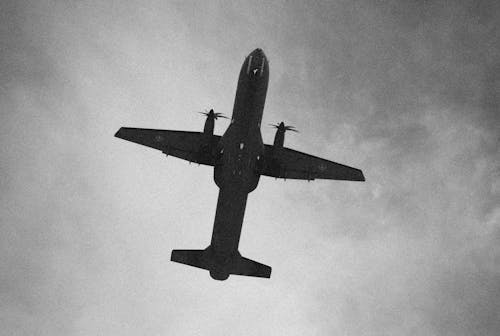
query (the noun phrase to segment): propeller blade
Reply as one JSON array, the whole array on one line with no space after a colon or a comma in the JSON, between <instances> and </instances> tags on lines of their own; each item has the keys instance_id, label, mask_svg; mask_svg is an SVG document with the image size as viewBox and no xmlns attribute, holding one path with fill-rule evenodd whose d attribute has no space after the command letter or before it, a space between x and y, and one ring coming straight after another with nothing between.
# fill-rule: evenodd
<instances>
[{"instance_id":1,"label":"propeller blade","mask_svg":"<svg viewBox=\"0 0 500 336\"><path fill-rule=\"evenodd\" d=\"M221 113L215 113L213 109L207 110L209 109L205 109L205 111L195 111L198 113L204 115L208 117L212 117L216 120L219 118L230 119Z\"/></svg>"},{"instance_id":2,"label":"propeller blade","mask_svg":"<svg viewBox=\"0 0 500 336\"><path fill-rule=\"evenodd\" d=\"M210 113L208 109L204 109L204 111L194 111L196 112L204 115L208 115Z\"/></svg>"},{"instance_id":3,"label":"propeller blade","mask_svg":"<svg viewBox=\"0 0 500 336\"><path fill-rule=\"evenodd\" d=\"M280 124L269 124L269 126L274 127L278 129L280 129L280 127L284 127L282 128L286 131L300 132L297 130L296 130L295 126L288 125L284 125L284 123Z\"/></svg>"},{"instance_id":4,"label":"propeller blade","mask_svg":"<svg viewBox=\"0 0 500 336\"><path fill-rule=\"evenodd\" d=\"M215 118L215 119L219 118L230 119L221 113L216 113L214 114Z\"/></svg>"},{"instance_id":5,"label":"propeller blade","mask_svg":"<svg viewBox=\"0 0 500 336\"><path fill-rule=\"evenodd\" d=\"M295 129L295 126L285 126L285 130L288 131L292 131L297 132L299 131Z\"/></svg>"}]
</instances>

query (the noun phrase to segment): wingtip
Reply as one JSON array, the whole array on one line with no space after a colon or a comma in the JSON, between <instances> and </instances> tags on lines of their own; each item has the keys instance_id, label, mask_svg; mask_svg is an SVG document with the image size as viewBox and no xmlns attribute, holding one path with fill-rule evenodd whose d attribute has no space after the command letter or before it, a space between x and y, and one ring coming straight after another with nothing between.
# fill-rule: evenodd
<instances>
[{"instance_id":1,"label":"wingtip","mask_svg":"<svg viewBox=\"0 0 500 336\"><path fill-rule=\"evenodd\" d=\"M123 135L123 129L125 128L121 127L114 135L116 137L121 138L122 133Z\"/></svg>"},{"instance_id":2,"label":"wingtip","mask_svg":"<svg viewBox=\"0 0 500 336\"><path fill-rule=\"evenodd\" d=\"M362 171L360 169L360 177L359 181L363 182L366 181L365 177Z\"/></svg>"}]
</instances>

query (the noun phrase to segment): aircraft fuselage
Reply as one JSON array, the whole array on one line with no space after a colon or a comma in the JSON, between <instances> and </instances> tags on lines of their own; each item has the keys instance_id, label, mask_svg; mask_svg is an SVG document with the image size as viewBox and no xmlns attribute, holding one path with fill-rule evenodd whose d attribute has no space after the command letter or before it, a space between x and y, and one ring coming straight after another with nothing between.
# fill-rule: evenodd
<instances>
[{"instance_id":1,"label":"aircraft fuselage","mask_svg":"<svg viewBox=\"0 0 500 336\"><path fill-rule=\"evenodd\" d=\"M261 49L256 49L245 59L240 72L232 116L230 125L222 137L219 146L220 159L214 167L214 180L220 189L218 200L210 248L217 261L217 270L211 271L211 276L217 279L226 279L229 275L229 270L225 269L224 265L230 262L231 258L238 254L238 247L248 194L257 187L260 176L256 168L263 157L264 149L260 128L266 96L269 76L269 64Z\"/></svg>"}]
</instances>

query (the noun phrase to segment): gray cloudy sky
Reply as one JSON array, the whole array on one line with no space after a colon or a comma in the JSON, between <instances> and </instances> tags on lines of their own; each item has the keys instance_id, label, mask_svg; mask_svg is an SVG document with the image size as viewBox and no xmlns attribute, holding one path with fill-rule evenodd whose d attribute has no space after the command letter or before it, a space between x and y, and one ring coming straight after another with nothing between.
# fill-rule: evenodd
<instances>
[{"instance_id":1,"label":"gray cloudy sky","mask_svg":"<svg viewBox=\"0 0 500 336\"><path fill-rule=\"evenodd\" d=\"M381 1L277 2L53 1L2 1L0 7L0 188L0 335L497 335L500 328L500 189L499 147L500 121L500 6L493 1ZM310 183L262 178L259 188L250 195L240 248L243 255L273 266L273 276L269 281L235 276L224 282L213 281L206 272L169 262L172 248L205 248L210 240L218 190L212 180L212 169L165 157L159 153L112 137L120 126L201 130L205 121L192 111L211 107L230 116L239 69L246 54L257 47L263 48L270 60L270 83L264 118L265 124L283 120L296 126L302 133L287 135L287 146L364 169L367 183L317 181ZM263 128L264 141L272 143L273 129ZM219 120L215 131L221 135L228 122Z\"/></svg>"}]
</instances>

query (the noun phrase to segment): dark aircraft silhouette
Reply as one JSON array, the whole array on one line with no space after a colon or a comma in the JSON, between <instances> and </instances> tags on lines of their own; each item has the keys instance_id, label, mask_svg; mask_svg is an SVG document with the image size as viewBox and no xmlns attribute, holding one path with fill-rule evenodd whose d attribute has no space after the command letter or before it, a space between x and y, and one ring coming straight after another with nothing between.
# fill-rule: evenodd
<instances>
[{"instance_id":1,"label":"dark aircraft silhouette","mask_svg":"<svg viewBox=\"0 0 500 336\"><path fill-rule=\"evenodd\" d=\"M222 115L211 110L203 113L207 116L203 132L146 129L122 127L114 136L160 150L167 155L171 155L192 162L213 166L215 183L220 188L211 242L209 246L203 250L172 250L171 261L208 270L212 278L218 280L226 280L231 274L257 277L270 278L271 267L243 257L239 253L238 248L243 220L248 194L256 188L261 175L278 178L307 180L324 179L361 181L365 180L361 170L323 159L284 147L284 138L286 130L297 131L291 126L286 126L283 122L273 126L277 128L273 146L264 144L260 130L269 77L269 64L262 49L256 49L245 58L240 72L231 122L223 136L214 135L214 121Z\"/></svg>"}]
</instances>

